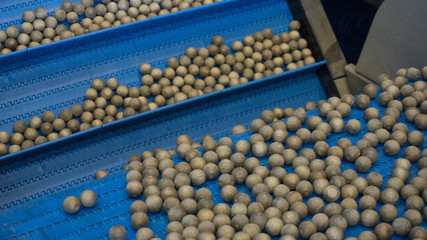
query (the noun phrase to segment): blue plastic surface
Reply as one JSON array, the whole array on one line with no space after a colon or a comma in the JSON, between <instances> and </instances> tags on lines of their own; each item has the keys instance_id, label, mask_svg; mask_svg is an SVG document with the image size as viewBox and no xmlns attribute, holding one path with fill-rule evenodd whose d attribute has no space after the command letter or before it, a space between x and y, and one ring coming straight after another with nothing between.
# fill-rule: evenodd
<instances>
[{"instance_id":1,"label":"blue plastic surface","mask_svg":"<svg viewBox=\"0 0 427 240\"><path fill-rule=\"evenodd\" d=\"M128 239L134 238L135 232L130 223L129 205L134 201L127 196L125 188L126 181L124 172L113 174L105 178L87 183L77 187L16 207L5 210L0 218L0 238L22 238L33 239L56 238L81 239L108 239L108 232L110 227L117 224L123 225L128 230ZM82 208L77 215L68 215L62 209L62 200L69 195L78 196L82 191L90 188L98 194L98 203L93 209ZM391 157L384 154L382 145L377 146L379 156L378 161L374 164L369 172L358 175L365 177L373 170L383 175L384 183L380 190L384 189L386 181L390 178L394 160L403 157L403 150L409 145L405 144L396 156ZM363 111L353 108L350 116L343 121L347 122L350 119L358 119L362 125L362 131L356 135L350 135L345 132L338 134L333 134L326 140L330 146L334 146L339 138L347 137L355 144L366 132L366 122L363 118ZM155 233L155 237L165 238L165 228L168 222L167 217L164 212L156 214L149 214L149 226ZM204 185L195 188L206 187L212 190L215 203L224 202L219 195L220 189L216 180L206 182ZM374 231L359 224L346 230L345 236L356 236L362 231L367 230ZM249 131L232 137L233 142L243 139L247 140L253 134ZM401 217L406 209L405 204L401 198L396 205ZM354 164L343 160L341 169L354 169ZM372 101L370 106L379 109L382 117L384 109L376 101ZM413 163L410 173L411 178L416 176L417 164ZM239 192L251 193L243 184L238 186ZM410 131L415 129L413 124L405 122L402 116L398 122L404 122L408 125ZM308 118L314 115L319 115L315 109L308 112ZM268 167L267 163L268 155L260 160L263 165ZM283 166L288 173L293 171L292 166ZM314 147L310 142L301 149ZM427 142L427 137L420 149L425 149ZM173 160L177 162L182 161L175 155ZM132 151L128 154L138 154L142 151ZM376 210L378 211L382 204L379 200ZM394 236L393 239L404 239L406 238ZM426 227L426 222L422 221L421 226ZM310 214L305 219L311 219ZM302 127L308 127L304 123ZM427 131L421 131L426 135Z\"/></svg>"},{"instance_id":2,"label":"blue plastic surface","mask_svg":"<svg viewBox=\"0 0 427 240\"><path fill-rule=\"evenodd\" d=\"M137 151L152 150L160 146L168 149L174 146L176 138L184 132L197 140L207 133L217 137L231 134L231 127L237 124L249 125L250 120L258 117L263 110L275 107L303 106L307 98L319 100L325 97L319 82L315 74L315 70L324 63L320 62L316 64L284 74L281 78L271 77L234 88L230 88L187 101L147 112L82 132L75 134L63 139L33 148L25 150L13 157L4 156L3 163L0 167L0 174L3 178L0 182L0 208L3 209L56 192L93 180L93 174L100 169L104 169L110 173L119 171L130 155ZM21 176L16 179L16 173Z\"/></svg>"},{"instance_id":3,"label":"blue plastic surface","mask_svg":"<svg viewBox=\"0 0 427 240\"><path fill-rule=\"evenodd\" d=\"M267 27L272 27L276 33L288 31L288 23L293 19L285 0L271 0L260 2L253 0L246 1L230 0L213 4L122 26L37 48L30 49L31 54L17 53L11 57L0 57L0 124L0 129L10 131L15 120L27 120L32 116L40 116L43 111L50 110L57 114L62 109L83 101L84 92L95 78L106 79L112 77L118 78L120 83L129 86L140 86L140 74L138 68L141 63L148 62L157 67L164 68L169 57L182 55L187 47L193 46L198 48L208 46L213 35L222 35L228 44ZM172 147L176 137L185 132L197 139L206 134L221 136L230 132L232 126L239 124L246 124L264 109L275 107L301 107L309 100L316 101L326 97L315 71L319 67L325 65L325 61L313 65L214 93L162 108L81 132L59 140L0 157L0 174L3 178L0 182L0 209L18 205L92 180L95 172L100 169L104 169L111 173L119 171L131 152L158 147ZM20 61L15 61L13 56L20 56ZM225 111L227 115L217 114Z\"/></svg>"},{"instance_id":4,"label":"blue plastic surface","mask_svg":"<svg viewBox=\"0 0 427 240\"><path fill-rule=\"evenodd\" d=\"M182 55L187 47L193 46L198 48L208 46L213 35L222 35L228 44L236 40L241 40L244 36L261 30L267 27L273 27L276 33L288 31L288 24L292 18L286 2L281 0L271 0L260 2L253 0L246 1L238 0L228 0L221 2L187 10L125 25L30 49L26 52L19 51L9 54L0 56L0 113L0 129L11 132L14 121L21 120L27 121L31 116L40 116L45 110L51 110L57 114L62 108L69 108L74 104L84 102L84 93L94 79L99 78L106 80L111 77L119 78L119 83L131 87L140 85L140 79L141 75L138 68L141 63L148 62L154 67L164 68L168 58Z\"/></svg>"},{"instance_id":5,"label":"blue plastic surface","mask_svg":"<svg viewBox=\"0 0 427 240\"><path fill-rule=\"evenodd\" d=\"M0 22L0 30L4 30L10 26L18 26L23 23L22 16L23 12L28 11L35 11L39 7L44 7L50 15L57 9L58 9L63 1L55 0L2 0L0 3L0 11L1 15ZM75 3L82 2L79 0L70 0L70 2Z\"/></svg>"}]
</instances>

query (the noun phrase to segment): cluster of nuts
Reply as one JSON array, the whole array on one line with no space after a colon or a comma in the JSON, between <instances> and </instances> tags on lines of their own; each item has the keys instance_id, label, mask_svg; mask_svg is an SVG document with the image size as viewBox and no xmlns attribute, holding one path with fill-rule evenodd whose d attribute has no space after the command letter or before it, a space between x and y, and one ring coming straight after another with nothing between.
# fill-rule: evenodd
<instances>
[{"instance_id":1,"label":"cluster of nuts","mask_svg":"<svg viewBox=\"0 0 427 240\"><path fill-rule=\"evenodd\" d=\"M126 111L118 113L117 108L123 105L125 101L118 95L114 95L113 90L119 87L117 79L112 78L107 81L107 87L104 87L104 82L100 79L96 79L92 84L93 88L88 89L85 95L87 99L83 104L75 104L69 109L65 109L61 110L58 117L51 111L47 111L42 114L41 118L35 116L29 119L28 124L21 120L15 122L13 129L14 133L11 135L7 132L0 132L0 156L4 155L8 153L12 153L63 137L70 135L76 132L85 130L118 119L123 118ZM112 103L107 104L107 100Z\"/></svg>"},{"instance_id":2,"label":"cluster of nuts","mask_svg":"<svg viewBox=\"0 0 427 240\"><path fill-rule=\"evenodd\" d=\"M296 20L290 23L291 32L274 35L272 29L268 28L251 36L246 36L243 41L234 41L230 47L224 44L222 36L213 37L211 45L207 48L197 49L193 47L187 48L184 55L179 58L172 57L168 60L166 69L152 68L151 65L144 63L139 67L142 74L141 82L143 86L140 90L154 97L154 103L159 107L181 101L226 88L246 83L251 80L256 80L276 74L282 73L284 65L288 71L316 62L311 55L311 50L307 48L307 41L300 37L298 30L300 26Z\"/></svg>"},{"instance_id":3,"label":"cluster of nuts","mask_svg":"<svg viewBox=\"0 0 427 240\"><path fill-rule=\"evenodd\" d=\"M237 41L232 44L233 55L221 36L213 36L212 43L208 48L198 49L191 47L186 50L185 54L178 59L173 57L168 60L168 67L162 70L145 63L140 66L142 88L121 86L116 78L110 78L105 82L100 79L95 79L85 94L86 99L83 104L75 104L69 109L62 109L58 119L52 111L47 111L42 114L42 118L32 117L28 123L21 120L14 124L14 132L11 136L8 132L0 132L0 156L64 137L76 132L81 131L163 106L179 102L228 87L239 85L247 82L283 72L282 67L286 65L286 69L290 70L315 62L305 39L301 38L298 32L300 25L298 21L292 21L289 26L292 31L278 35L274 35L272 30L268 28L244 38L243 42ZM308 105L312 108L317 105L312 102Z\"/></svg>"},{"instance_id":4,"label":"cluster of nuts","mask_svg":"<svg viewBox=\"0 0 427 240\"><path fill-rule=\"evenodd\" d=\"M75 104L69 109L64 109L60 111L58 119L52 111L47 111L42 114L42 118L36 117L30 118L28 124L22 120L15 122L13 129L14 133L11 135L7 132L0 132L0 156L11 153L63 137L70 135L76 132L82 131L143 112L159 107L154 103L149 103L143 87L141 89L135 87L129 88L123 85L119 85L118 79L110 78L105 82L100 79L95 79L92 83L92 87L88 89L85 94L86 99L83 104Z\"/></svg>"},{"instance_id":5,"label":"cluster of nuts","mask_svg":"<svg viewBox=\"0 0 427 240\"><path fill-rule=\"evenodd\" d=\"M357 98L347 94L339 98L335 97L319 102L319 115L308 118L304 108L265 110L260 117L252 122L250 128L253 133L249 139L235 142L229 137L223 137L217 141L208 135L202 138L201 147L185 134L176 140L177 149L167 151L159 148L152 152L147 151L140 155L132 155L124 169L128 169L126 190L131 198L140 198L143 194L145 201L137 200L131 205L132 225L137 230L135 239L154 239L154 233L147 226L146 212L159 212L162 208L167 214L170 222L166 227L167 239L270 239L278 235L282 239L343 239L346 229L360 224L374 231L362 231L357 237L349 237L345 239L391 239L394 235L407 237L411 239L427 239L427 230L417 225L427 218L427 150L420 150L424 141L423 133L416 130L409 132L406 124L398 121L400 112L405 109L416 108L425 104L427 85L425 81L411 78L409 73L415 70L410 68L406 77L409 81L414 81L412 95L422 100L410 104L402 90L409 88L407 82L398 87L399 93L387 102L378 96L379 103L387 108L382 117L377 109L368 107L377 94L377 87L368 84ZM392 157L399 153L395 150L408 145L403 152L403 158L396 159L391 177L383 188L383 175L372 171L364 178L353 169L341 170L342 159L354 163L356 171L366 173L378 159L377 147L384 143L384 152ZM344 131L351 135L358 134L362 128L359 120L351 119L345 123L343 119L350 116L352 108L364 110L363 118L367 123L368 132L354 145L348 138L340 138L335 146L329 147L326 139L332 134ZM194 187L217 178L222 199L229 204L215 204L209 189L201 188L196 191ZM122 239L127 234L123 226L114 226L110 231L111 239ZM407 211L399 219L396 204L401 197L406 203ZM392 84L382 83L382 93L395 91L396 81ZM412 163L418 163L418 176L411 179L409 173ZM251 202L251 196L238 190L236 186L244 184L250 190L255 201ZM233 136L248 130L239 124L232 131ZM418 129L424 130L425 120L413 121ZM176 164L171 160L174 153L183 161ZM286 172L284 165L291 165L294 172ZM412 119L419 118L426 111L420 110ZM314 149L301 147L312 142ZM317 104L311 103L305 106L310 109ZM378 200L383 204L376 212ZM422 78L427 79L427 68L423 68L426 73ZM304 220L310 214L312 219ZM265 167L262 159L267 159ZM304 123L308 128L301 128ZM388 141L396 141L397 145Z\"/></svg>"},{"instance_id":6,"label":"cluster of nuts","mask_svg":"<svg viewBox=\"0 0 427 240\"><path fill-rule=\"evenodd\" d=\"M13 129L14 133L10 135L8 132L0 132L0 156L4 155L8 153L12 153L38 145L46 142L55 140L61 137L67 136L75 132L80 130L80 122L73 118L78 111L83 111L83 109L80 105L80 108L73 107L72 110L65 109L61 111L57 119L52 111L47 111L43 113L41 118L37 117L33 117L29 120L28 124L22 120L15 122Z\"/></svg>"},{"instance_id":7,"label":"cluster of nuts","mask_svg":"<svg viewBox=\"0 0 427 240\"><path fill-rule=\"evenodd\" d=\"M94 0L81 0L81 2L73 4L69 1L64 1L61 5L60 9L55 10L52 14L48 14L45 8L40 7L33 11L25 11L22 16L23 22L19 28L15 26L10 26L4 31L0 30L0 55L65 39L133 22L146 19L212 3L221 1L223 0L117 0L101 0L95 7Z\"/></svg>"},{"instance_id":8,"label":"cluster of nuts","mask_svg":"<svg viewBox=\"0 0 427 240\"><path fill-rule=\"evenodd\" d=\"M272 121L267 119L269 116L274 118L272 122L275 122L281 119L291 117L294 113L294 109L292 108L287 108L283 109L279 108L275 108L272 110L266 110L261 114L260 118L265 121L269 122ZM232 136L245 132L249 130L243 125L235 125L232 129ZM305 108L304 106L305 111L309 111L316 108L318 104L312 101L310 101L306 103ZM302 111L302 109L298 109L298 111ZM318 102L323 104L323 101Z\"/></svg>"},{"instance_id":9,"label":"cluster of nuts","mask_svg":"<svg viewBox=\"0 0 427 240\"><path fill-rule=\"evenodd\" d=\"M74 196L69 196L64 199L63 204L63 210L69 214L75 214L80 210L81 206L82 205L87 208L91 208L95 206L97 202L97 197L96 193L91 190L85 190L80 194L79 198L78 198Z\"/></svg>"}]
</instances>

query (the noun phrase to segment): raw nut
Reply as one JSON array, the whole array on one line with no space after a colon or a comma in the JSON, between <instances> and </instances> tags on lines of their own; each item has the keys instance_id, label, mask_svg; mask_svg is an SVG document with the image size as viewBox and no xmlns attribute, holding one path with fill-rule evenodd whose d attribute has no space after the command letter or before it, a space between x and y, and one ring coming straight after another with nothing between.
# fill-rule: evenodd
<instances>
[{"instance_id":1,"label":"raw nut","mask_svg":"<svg viewBox=\"0 0 427 240\"><path fill-rule=\"evenodd\" d=\"M81 204L80 200L77 197L73 196L68 196L68 197L64 199L63 204L64 211L65 211L70 214L74 214L78 212L80 210Z\"/></svg>"},{"instance_id":2,"label":"raw nut","mask_svg":"<svg viewBox=\"0 0 427 240\"><path fill-rule=\"evenodd\" d=\"M90 208L96 205L97 201L97 197L96 193L90 190L85 190L80 194L80 198L81 204L85 207Z\"/></svg>"},{"instance_id":3,"label":"raw nut","mask_svg":"<svg viewBox=\"0 0 427 240\"><path fill-rule=\"evenodd\" d=\"M119 225L115 225L111 227L109 231L109 238L112 240L121 240L126 239L127 235L127 231L126 230L123 226Z\"/></svg>"}]
</instances>

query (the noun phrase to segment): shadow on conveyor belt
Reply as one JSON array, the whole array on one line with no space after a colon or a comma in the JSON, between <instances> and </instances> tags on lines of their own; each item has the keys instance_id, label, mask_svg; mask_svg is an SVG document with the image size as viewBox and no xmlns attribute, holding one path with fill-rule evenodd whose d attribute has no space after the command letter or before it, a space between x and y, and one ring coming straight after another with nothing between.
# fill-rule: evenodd
<instances>
[{"instance_id":1,"label":"shadow on conveyor belt","mask_svg":"<svg viewBox=\"0 0 427 240\"><path fill-rule=\"evenodd\" d=\"M322 3L331 25L335 33L337 39L348 63L357 63L360 54L374 17L378 7L381 1L367 0L348 0L344 1L340 0L321 0Z\"/></svg>"}]
</instances>

